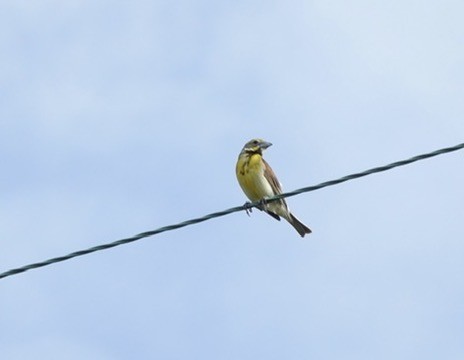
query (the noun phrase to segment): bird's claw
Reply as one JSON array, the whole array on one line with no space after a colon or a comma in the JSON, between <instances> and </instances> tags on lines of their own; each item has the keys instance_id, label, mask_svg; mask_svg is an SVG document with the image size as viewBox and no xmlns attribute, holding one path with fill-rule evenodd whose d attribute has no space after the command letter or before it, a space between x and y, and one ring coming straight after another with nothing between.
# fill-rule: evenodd
<instances>
[{"instance_id":1,"label":"bird's claw","mask_svg":"<svg viewBox=\"0 0 464 360\"><path fill-rule=\"evenodd\" d=\"M268 203L266 199L264 198L260 200L256 206L260 211L267 211L267 205ZM252 210L254 206L252 206L252 203L247 201L244 205L245 209L246 212L249 217L252 212Z\"/></svg>"},{"instance_id":2,"label":"bird's claw","mask_svg":"<svg viewBox=\"0 0 464 360\"><path fill-rule=\"evenodd\" d=\"M266 202L268 201L264 198L260 200L258 204L257 208L262 211L266 211L268 202Z\"/></svg>"},{"instance_id":3,"label":"bird's claw","mask_svg":"<svg viewBox=\"0 0 464 360\"><path fill-rule=\"evenodd\" d=\"M251 206L251 202L248 202L248 200L244 205L247 216L248 215L249 217L252 212L253 207Z\"/></svg>"}]
</instances>

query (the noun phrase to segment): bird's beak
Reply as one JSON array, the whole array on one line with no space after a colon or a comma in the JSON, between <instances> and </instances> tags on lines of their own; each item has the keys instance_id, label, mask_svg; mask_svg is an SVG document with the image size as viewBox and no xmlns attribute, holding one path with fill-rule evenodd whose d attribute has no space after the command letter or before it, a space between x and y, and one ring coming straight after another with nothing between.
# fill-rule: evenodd
<instances>
[{"instance_id":1,"label":"bird's beak","mask_svg":"<svg viewBox=\"0 0 464 360\"><path fill-rule=\"evenodd\" d=\"M260 148L265 149L266 149L271 146L272 146L272 143L264 141L260 143Z\"/></svg>"}]
</instances>

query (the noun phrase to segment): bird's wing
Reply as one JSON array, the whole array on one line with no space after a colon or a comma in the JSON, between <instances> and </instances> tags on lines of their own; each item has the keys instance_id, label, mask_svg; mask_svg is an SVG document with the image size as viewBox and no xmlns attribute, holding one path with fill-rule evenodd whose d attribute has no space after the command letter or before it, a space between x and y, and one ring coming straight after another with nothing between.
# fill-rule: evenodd
<instances>
[{"instance_id":1,"label":"bird's wing","mask_svg":"<svg viewBox=\"0 0 464 360\"><path fill-rule=\"evenodd\" d=\"M275 174L269 164L263 159L264 169L264 177L271 187L274 195L282 194L282 190L281 185ZM266 212L270 215L279 220L281 215L286 218L288 212L288 208L285 199L281 199L269 204L267 207Z\"/></svg>"},{"instance_id":2,"label":"bird's wing","mask_svg":"<svg viewBox=\"0 0 464 360\"><path fill-rule=\"evenodd\" d=\"M281 194L282 190L281 185L272 169L268 163L263 159L262 160L264 164L264 176L270 185L274 193L274 195Z\"/></svg>"}]
</instances>

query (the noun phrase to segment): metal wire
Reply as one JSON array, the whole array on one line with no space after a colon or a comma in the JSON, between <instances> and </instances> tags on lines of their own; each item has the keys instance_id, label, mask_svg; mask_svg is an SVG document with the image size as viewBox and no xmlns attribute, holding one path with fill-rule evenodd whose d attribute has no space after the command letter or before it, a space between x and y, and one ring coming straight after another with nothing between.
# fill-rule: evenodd
<instances>
[{"instance_id":1,"label":"metal wire","mask_svg":"<svg viewBox=\"0 0 464 360\"><path fill-rule=\"evenodd\" d=\"M149 237L163 232L170 231L227 215L233 213L241 211L248 211L253 208L261 208L262 202L254 202L220 211L172 225L162 227L154 230L141 233L131 237L77 251L72 253L16 268L0 273L0 279L19 274L34 269L39 268L81 256L137 241L143 238ZM299 194L313 191L345 182L373 174L383 172L397 167L406 165L429 158L459 150L464 148L464 143L450 147L444 148L428 153L419 155L408 159L395 162L387 165L374 168L364 171L345 176L341 178L302 188L275 196L266 200L266 202L271 202L279 199L298 195Z\"/></svg>"}]
</instances>

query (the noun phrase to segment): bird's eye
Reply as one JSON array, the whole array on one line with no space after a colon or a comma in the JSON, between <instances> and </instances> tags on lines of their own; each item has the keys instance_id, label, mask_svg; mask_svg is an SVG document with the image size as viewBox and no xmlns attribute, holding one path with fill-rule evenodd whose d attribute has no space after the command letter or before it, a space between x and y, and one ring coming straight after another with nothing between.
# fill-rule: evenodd
<instances>
[{"instance_id":1,"label":"bird's eye","mask_svg":"<svg viewBox=\"0 0 464 360\"><path fill-rule=\"evenodd\" d=\"M258 143L257 139L256 141L255 139L253 142L254 145L257 145Z\"/></svg>"}]
</instances>

